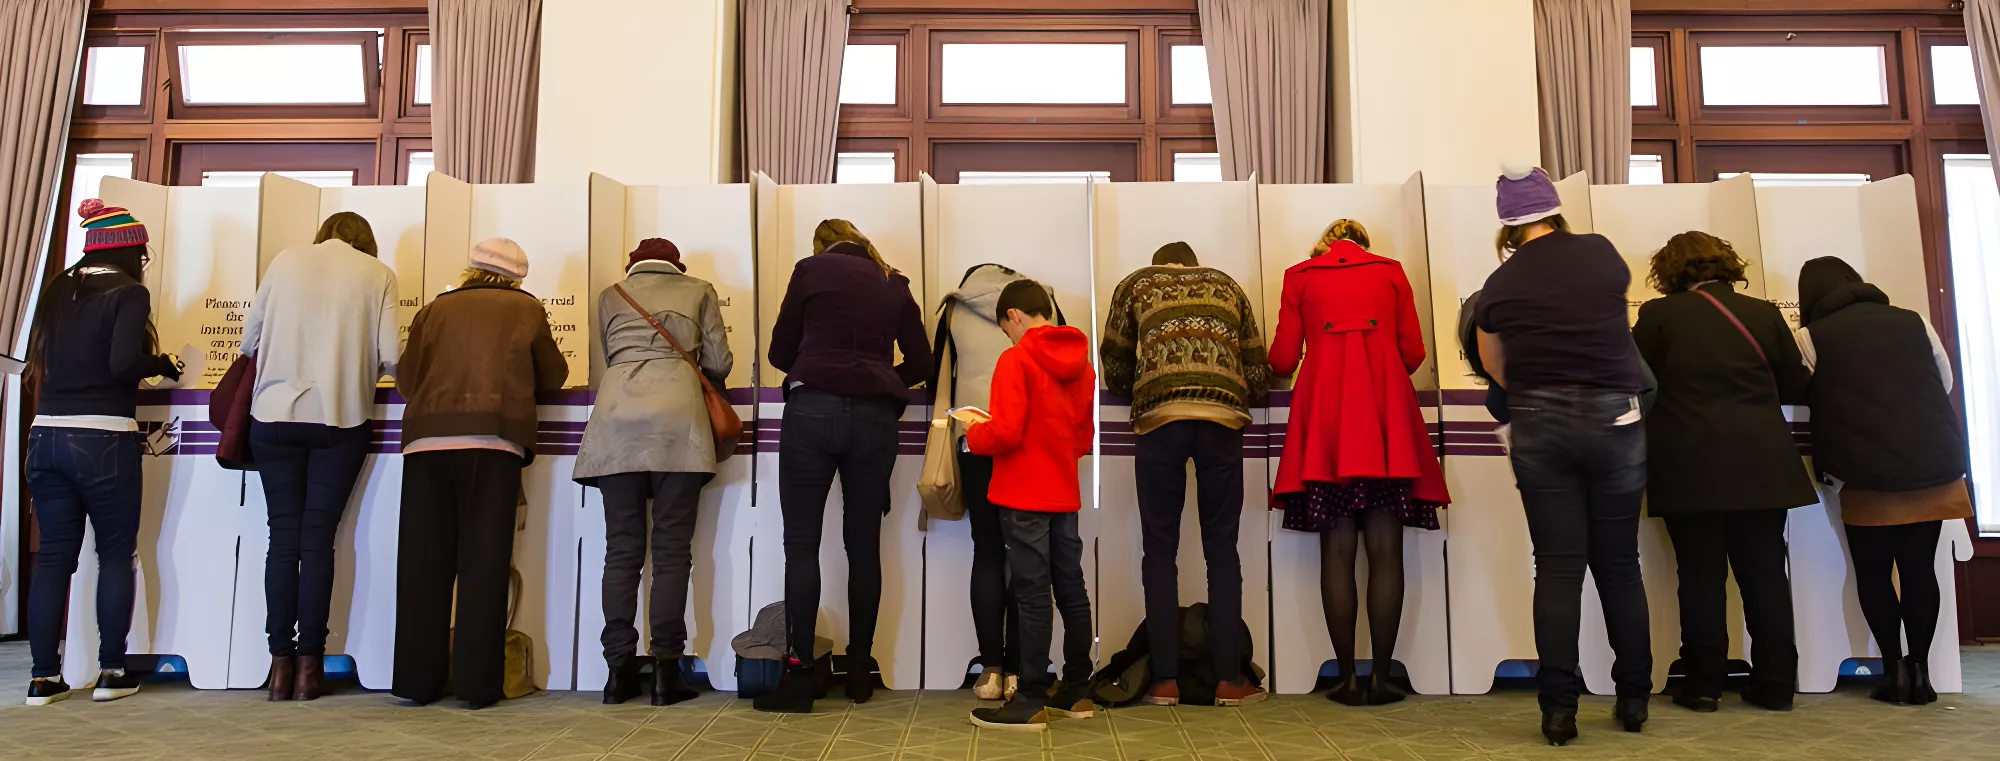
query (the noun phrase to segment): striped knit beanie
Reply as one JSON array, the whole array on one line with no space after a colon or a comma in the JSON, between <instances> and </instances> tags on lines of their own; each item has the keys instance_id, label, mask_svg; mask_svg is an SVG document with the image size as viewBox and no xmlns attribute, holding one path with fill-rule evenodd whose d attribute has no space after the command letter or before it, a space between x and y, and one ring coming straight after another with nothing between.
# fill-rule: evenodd
<instances>
[{"instance_id":1,"label":"striped knit beanie","mask_svg":"<svg viewBox=\"0 0 2000 761\"><path fill-rule=\"evenodd\" d=\"M140 223L124 208L107 206L100 200L93 198L82 201L77 211L83 220L80 226L85 229L84 252L148 244L149 240L146 228Z\"/></svg>"}]
</instances>

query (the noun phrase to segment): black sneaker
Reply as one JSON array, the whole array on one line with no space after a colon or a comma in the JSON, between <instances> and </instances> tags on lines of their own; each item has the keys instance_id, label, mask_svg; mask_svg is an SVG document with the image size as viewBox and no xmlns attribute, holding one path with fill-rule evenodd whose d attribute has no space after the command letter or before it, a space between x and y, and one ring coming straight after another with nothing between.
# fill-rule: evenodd
<instances>
[{"instance_id":1,"label":"black sneaker","mask_svg":"<svg viewBox=\"0 0 2000 761\"><path fill-rule=\"evenodd\" d=\"M36 678L31 680L25 704L29 706L45 706L66 699L70 694L70 688L59 676L49 678Z\"/></svg>"},{"instance_id":2,"label":"black sneaker","mask_svg":"<svg viewBox=\"0 0 2000 761\"><path fill-rule=\"evenodd\" d=\"M92 701L97 702L107 702L122 699L140 692L140 681L138 676L124 669L101 671L92 694Z\"/></svg>"},{"instance_id":3,"label":"black sneaker","mask_svg":"<svg viewBox=\"0 0 2000 761\"><path fill-rule=\"evenodd\" d=\"M1007 731L1041 731L1047 728L1048 714L1045 698L1030 695L1030 691L1022 691L999 708L982 708L971 711L970 721L976 726L988 729Z\"/></svg>"},{"instance_id":4,"label":"black sneaker","mask_svg":"<svg viewBox=\"0 0 2000 761\"><path fill-rule=\"evenodd\" d=\"M1088 697L1088 682L1084 680L1066 680L1059 683L1049 699L1047 708L1050 713L1073 719L1085 719L1094 717L1094 702Z\"/></svg>"}]
</instances>

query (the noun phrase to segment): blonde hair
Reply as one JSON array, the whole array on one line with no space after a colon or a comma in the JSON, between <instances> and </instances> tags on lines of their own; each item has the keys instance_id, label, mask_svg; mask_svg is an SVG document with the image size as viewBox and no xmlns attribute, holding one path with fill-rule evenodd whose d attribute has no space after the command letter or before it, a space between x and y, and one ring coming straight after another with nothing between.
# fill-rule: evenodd
<instances>
[{"instance_id":1,"label":"blonde hair","mask_svg":"<svg viewBox=\"0 0 2000 761\"><path fill-rule=\"evenodd\" d=\"M1318 257L1328 252L1334 243L1343 240L1351 241L1365 250L1370 248L1370 239L1364 226L1357 221L1350 219L1341 219L1332 223L1325 231L1310 253L1309 257Z\"/></svg>"},{"instance_id":2,"label":"blonde hair","mask_svg":"<svg viewBox=\"0 0 2000 761\"><path fill-rule=\"evenodd\" d=\"M502 287L518 289L521 285L521 280L485 270L469 267L462 272L460 288L477 285Z\"/></svg>"},{"instance_id":3,"label":"blonde hair","mask_svg":"<svg viewBox=\"0 0 2000 761\"><path fill-rule=\"evenodd\" d=\"M1498 257L1503 261L1528 241L1527 231L1537 225L1547 224L1555 232L1569 233L1571 229L1565 218L1558 214L1546 218L1518 225L1504 226L1498 232L1495 244Z\"/></svg>"},{"instance_id":4,"label":"blonde hair","mask_svg":"<svg viewBox=\"0 0 2000 761\"><path fill-rule=\"evenodd\" d=\"M813 241L813 252L816 256L835 244L842 242L851 242L864 247L868 254L883 271L885 278L891 275L897 274L897 270L886 262L872 242L857 229L851 222L840 219L829 219L820 223L815 231Z\"/></svg>"}]
</instances>

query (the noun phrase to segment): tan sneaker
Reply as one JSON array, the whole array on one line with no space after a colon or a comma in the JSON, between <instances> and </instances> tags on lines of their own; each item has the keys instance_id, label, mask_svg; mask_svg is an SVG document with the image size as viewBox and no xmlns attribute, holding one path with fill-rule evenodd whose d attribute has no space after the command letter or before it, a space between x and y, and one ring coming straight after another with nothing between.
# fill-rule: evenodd
<instances>
[{"instance_id":1,"label":"tan sneaker","mask_svg":"<svg viewBox=\"0 0 2000 761\"><path fill-rule=\"evenodd\" d=\"M985 701L1003 700L1006 696L1004 688L1007 677L999 669L985 669L979 676L975 682L973 689L977 699Z\"/></svg>"},{"instance_id":2,"label":"tan sneaker","mask_svg":"<svg viewBox=\"0 0 2000 761\"><path fill-rule=\"evenodd\" d=\"M1234 682L1226 682L1217 685L1216 696L1216 705L1221 706L1241 706L1253 704L1263 700L1269 695L1265 690L1251 685L1246 679Z\"/></svg>"}]
</instances>

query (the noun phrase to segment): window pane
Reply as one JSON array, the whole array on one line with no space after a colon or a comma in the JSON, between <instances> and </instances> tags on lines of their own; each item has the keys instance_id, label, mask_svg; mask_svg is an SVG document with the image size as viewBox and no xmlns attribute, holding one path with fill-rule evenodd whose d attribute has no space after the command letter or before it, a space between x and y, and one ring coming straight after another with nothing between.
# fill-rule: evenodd
<instances>
[{"instance_id":1,"label":"window pane","mask_svg":"<svg viewBox=\"0 0 2000 761\"><path fill-rule=\"evenodd\" d=\"M1888 105L1885 48L1878 46L1854 47L1806 47L1712 46L1700 48L1704 104L1715 106L1748 105L1818 105L1823 106Z\"/></svg>"},{"instance_id":2,"label":"window pane","mask_svg":"<svg viewBox=\"0 0 2000 761\"><path fill-rule=\"evenodd\" d=\"M366 104L363 47L352 44L332 45L188 45L180 47L183 97L188 105L289 104Z\"/></svg>"},{"instance_id":3,"label":"window pane","mask_svg":"<svg viewBox=\"0 0 2000 761\"><path fill-rule=\"evenodd\" d=\"M1758 187L1843 187L1865 185L1872 180L1871 175L1860 173L1769 173L1751 172L1753 184ZM1738 172L1718 172L1718 179L1729 179L1742 174Z\"/></svg>"},{"instance_id":4,"label":"window pane","mask_svg":"<svg viewBox=\"0 0 2000 761\"><path fill-rule=\"evenodd\" d=\"M435 159L433 151L418 151L409 153L407 163L407 185L421 186L427 184L427 175L435 170Z\"/></svg>"},{"instance_id":5,"label":"window pane","mask_svg":"<svg viewBox=\"0 0 2000 761\"><path fill-rule=\"evenodd\" d=\"M146 47L90 47L87 52L83 101L84 105L103 106L134 106L143 104Z\"/></svg>"},{"instance_id":6,"label":"window pane","mask_svg":"<svg viewBox=\"0 0 2000 761\"><path fill-rule=\"evenodd\" d=\"M1658 92L1656 76L1655 49L1647 46L1636 46L1631 48L1630 60L1631 76L1631 103L1633 107L1645 107L1649 108L1658 106Z\"/></svg>"},{"instance_id":7,"label":"window pane","mask_svg":"<svg viewBox=\"0 0 2000 761\"><path fill-rule=\"evenodd\" d=\"M1630 159L1628 184L1635 185L1643 185L1664 184L1666 180L1664 174L1663 157L1658 155L1632 155Z\"/></svg>"},{"instance_id":8,"label":"window pane","mask_svg":"<svg viewBox=\"0 0 2000 761\"><path fill-rule=\"evenodd\" d=\"M1173 172L1173 182L1219 182L1223 180L1219 153L1175 153L1174 157Z\"/></svg>"},{"instance_id":9,"label":"window pane","mask_svg":"<svg viewBox=\"0 0 2000 761\"><path fill-rule=\"evenodd\" d=\"M840 184L892 184L896 182L896 171L895 154L891 152L845 152L837 154L835 183Z\"/></svg>"},{"instance_id":10,"label":"window pane","mask_svg":"<svg viewBox=\"0 0 2000 761\"><path fill-rule=\"evenodd\" d=\"M2000 411L2000 351L2000 305L1996 305L1992 294L2000 294L2000 192L1989 155L1949 154L1944 156L1949 242L1957 312L1960 372L1962 376L1977 524L1982 533L2000 531L2000 501L1985 499L2000 484Z\"/></svg>"},{"instance_id":11,"label":"window pane","mask_svg":"<svg viewBox=\"0 0 2000 761\"><path fill-rule=\"evenodd\" d=\"M1977 85L1970 48L1964 45L1938 45L1930 47L1931 59L1932 87L1935 105L1975 105L1979 103Z\"/></svg>"},{"instance_id":12,"label":"window pane","mask_svg":"<svg viewBox=\"0 0 2000 761\"><path fill-rule=\"evenodd\" d=\"M839 101L844 104L881 104L892 105L897 103L897 58L898 46L887 44L850 44L845 47Z\"/></svg>"},{"instance_id":13,"label":"window pane","mask_svg":"<svg viewBox=\"0 0 2000 761\"><path fill-rule=\"evenodd\" d=\"M349 187L354 185L355 172L351 170L270 170L273 173L321 187ZM203 171L202 182L203 187L258 187L264 171Z\"/></svg>"},{"instance_id":14,"label":"window pane","mask_svg":"<svg viewBox=\"0 0 2000 761\"><path fill-rule=\"evenodd\" d=\"M963 185L1082 184L1092 181L1103 183L1111 182L1109 171L1050 171L1044 172L1022 171L962 171L958 182Z\"/></svg>"},{"instance_id":15,"label":"window pane","mask_svg":"<svg viewBox=\"0 0 2000 761\"><path fill-rule=\"evenodd\" d=\"M83 200L98 197L102 179L106 177L131 178L135 154L127 153L88 153L77 155L69 194L70 204L70 222L66 239L64 267L72 265L83 255L84 236L78 228L84 220L74 211Z\"/></svg>"},{"instance_id":16,"label":"window pane","mask_svg":"<svg viewBox=\"0 0 2000 761\"><path fill-rule=\"evenodd\" d=\"M1204 46L1192 45L1177 45L1171 47L1171 96L1173 105L1195 105L1212 104L1213 100L1211 91L1207 58Z\"/></svg>"},{"instance_id":17,"label":"window pane","mask_svg":"<svg viewBox=\"0 0 2000 761\"><path fill-rule=\"evenodd\" d=\"M1122 104L1126 102L1126 47L1122 44L946 44L942 46L943 103L996 104Z\"/></svg>"},{"instance_id":18,"label":"window pane","mask_svg":"<svg viewBox=\"0 0 2000 761\"><path fill-rule=\"evenodd\" d=\"M415 56L415 72L413 102L419 105L428 105L432 103L433 72L432 47L428 44L417 45Z\"/></svg>"}]
</instances>

